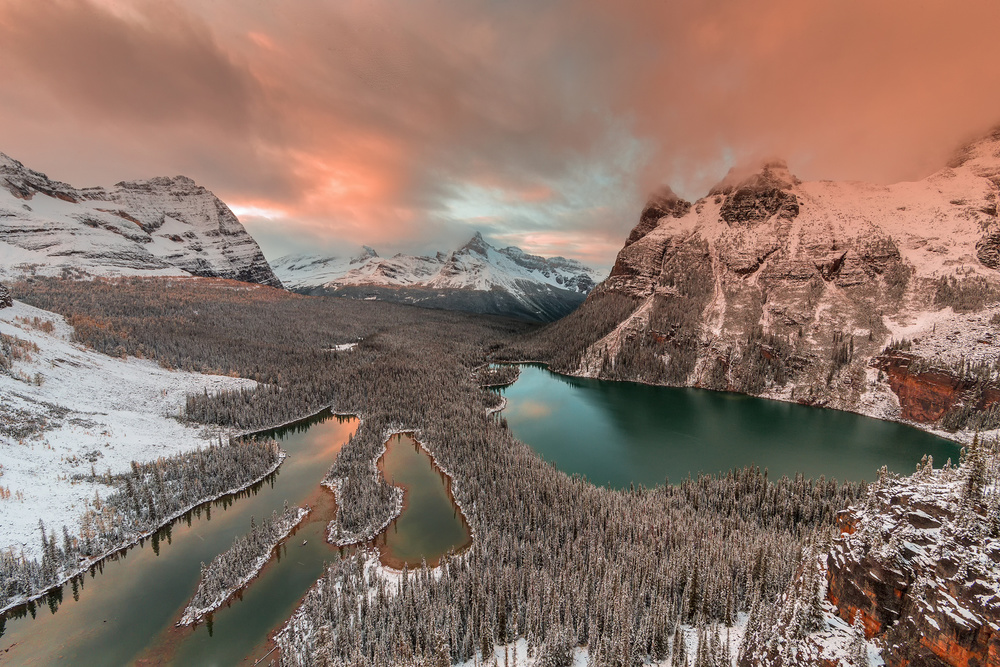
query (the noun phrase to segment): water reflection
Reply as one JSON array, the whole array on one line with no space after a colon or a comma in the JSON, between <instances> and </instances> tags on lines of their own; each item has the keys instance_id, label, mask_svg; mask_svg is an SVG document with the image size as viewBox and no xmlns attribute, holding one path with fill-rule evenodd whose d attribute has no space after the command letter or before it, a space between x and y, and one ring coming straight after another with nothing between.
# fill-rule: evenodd
<instances>
[{"instance_id":1,"label":"water reflection","mask_svg":"<svg viewBox=\"0 0 1000 667\"><path fill-rule=\"evenodd\" d=\"M332 492L319 485L340 449L357 428L358 420L327 414L263 434L280 440L289 457L276 472L240 493L201 505L131 548L106 559L38 601L19 607L0 619L0 656L4 665L41 664L63 661L76 665L143 664L228 665L263 656L270 651L269 635L283 624L330 561L351 551L332 547L325 541L326 527L337 511ZM437 468L409 434L392 437L379 464L388 478L406 488L404 511L377 540L386 564L401 567L404 562L414 566L425 558L432 566L447 552L460 550L470 543L471 531L451 497L451 479ZM174 625L197 586L201 566L229 547L234 538L246 532L251 518L281 510L286 499L292 505L308 504L313 511L275 551L273 557L253 581L198 626L178 628ZM73 595L64 598L67 586Z\"/></svg>"},{"instance_id":2,"label":"water reflection","mask_svg":"<svg viewBox=\"0 0 1000 667\"><path fill-rule=\"evenodd\" d=\"M882 421L855 414L733 394L694 389L660 387L559 376L537 366L524 365L518 381L502 391L509 403L502 415L516 436L569 474L578 473L599 484L622 488L632 484L656 485L703 473L716 473L754 464L768 469L772 476L801 474L851 480L872 479L882 464L897 472L910 473L925 452L941 463L950 457L957 461L959 447L950 441L902 424Z\"/></svg>"}]
</instances>

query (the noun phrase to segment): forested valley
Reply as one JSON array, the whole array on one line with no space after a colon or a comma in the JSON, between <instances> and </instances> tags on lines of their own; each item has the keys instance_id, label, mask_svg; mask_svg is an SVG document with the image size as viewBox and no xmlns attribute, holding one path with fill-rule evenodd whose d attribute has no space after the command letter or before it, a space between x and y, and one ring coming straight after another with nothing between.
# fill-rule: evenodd
<instances>
[{"instance_id":1,"label":"forested valley","mask_svg":"<svg viewBox=\"0 0 1000 667\"><path fill-rule=\"evenodd\" d=\"M547 665L567 664L568 647L587 646L593 665L630 665L669 656L697 664L726 664L738 647L725 645L726 629L742 613L773 603L791 582L807 544L832 535L836 513L863 495L862 486L825 480L773 479L755 468L649 488L610 490L562 473L512 436L502 419L489 414L500 398L480 384L501 384L510 378L482 371L498 350L515 351L527 334L570 356L587 344L584 337L545 341L545 329L514 321L369 302L297 296L269 288L219 280L129 279L77 282L37 279L12 285L15 298L67 316L79 341L108 354L149 357L168 367L242 376L262 383L258 389L189 396L183 419L250 430L287 422L327 407L362 417L360 428L333 463L327 481L337 488L338 508L334 535L367 535L397 512L397 495L373 467L389 431L413 430L455 482L452 489L475 534L471 548L444 561L439 573L413 571L397 587L365 572L363 553L335 564L309 596L280 642L284 664L425 664L471 660L517 638L525 638ZM697 627L705 640L695 655L684 657L678 645L682 625ZM610 329L631 305L608 296L598 328Z\"/></svg>"}]
</instances>

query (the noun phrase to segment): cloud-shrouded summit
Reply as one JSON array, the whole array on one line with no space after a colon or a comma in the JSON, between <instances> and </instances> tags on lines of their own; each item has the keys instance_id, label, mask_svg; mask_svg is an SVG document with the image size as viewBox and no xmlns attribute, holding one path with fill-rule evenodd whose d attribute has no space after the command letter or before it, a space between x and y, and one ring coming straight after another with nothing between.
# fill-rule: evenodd
<instances>
[{"instance_id":1,"label":"cloud-shrouded summit","mask_svg":"<svg viewBox=\"0 0 1000 667\"><path fill-rule=\"evenodd\" d=\"M591 1L347 3L141 2L0 0L0 149L66 181L94 186L167 173L187 174L229 202L270 256L319 248L334 251L369 243L387 251L421 252L457 245L475 229L528 252L578 258L592 265L608 266L647 194L667 182L686 200L699 197L733 165L771 156L782 156L802 179L857 179L887 182L923 177L935 170L958 144L1000 121L1000 44L993 34L1000 15L997 2L734 2L613 3Z\"/></svg>"}]
</instances>

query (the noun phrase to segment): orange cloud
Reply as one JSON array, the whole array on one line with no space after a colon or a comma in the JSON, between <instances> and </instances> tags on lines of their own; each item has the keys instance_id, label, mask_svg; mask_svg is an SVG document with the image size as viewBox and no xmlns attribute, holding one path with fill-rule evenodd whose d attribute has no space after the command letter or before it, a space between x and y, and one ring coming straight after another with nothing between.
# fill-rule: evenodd
<instances>
[{"instance_id":1,"label":"orange cloud","mask_svg":"<svg viewBox=\"0 0 1000 667\"><path fill-rule=\"evenodd\" d=\"M0 149L63 180L85 184L184 172L239 206L276 251L298 241L300 248L366 243L405 249L447 247L475 228L533 252L565 254L608 266L640 209L644 193L665 181L690 199L699 196L734 163L763 155L783 155L800 177L895 180L919 177L937 168L961 141L1000 121L1000 42L993 33L1000 22L1000 2L973 0L956 3L914 3L910 0L774 0L767 3L703 0L668 2L581 0L440 3L429 1L246 3L238 0L138 2L0 0Z\"/></svg>"}]
</instances>

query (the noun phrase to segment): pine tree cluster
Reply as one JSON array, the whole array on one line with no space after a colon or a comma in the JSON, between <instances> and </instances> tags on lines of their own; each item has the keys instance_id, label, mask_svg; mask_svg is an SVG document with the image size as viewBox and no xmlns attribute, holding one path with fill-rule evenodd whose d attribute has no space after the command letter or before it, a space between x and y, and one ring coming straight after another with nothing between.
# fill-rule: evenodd
<instances>
[{"instance_id":1,"label":"pine tree cluster","mask_svg":"<svg viewBox=\"0 0 1000 667\"><path fill-rule=\"evenodd\" d=\"M452 490L475 535L470 549L444 561L440 577L426 571L411 572L397 590L364 570L360 556L338 561L306 600L283 644L282 658L290 664L395 664L439 659L468 660L497 644L523 637L558 664L567 645L586 645L596 665L629 665L667 654L682 626L699 627L708 647L723 644L724 627L759 600L771 600L784 591L814 530L831 531L837 511L861 496L861 487L801 478L772 480L761 470L749 469L650 488L607 490L561 472L511 435L500 416L487 414L497 403L497 393L480 388L476 371L499 349L512 350L539 328L508 320L333 298L309 298L221 281L130 280L77 283L41 280L16 286L18 298L72 317L81 340L107 352L141 353L171 367L236 374L263 382L259 390L190 396L185 418L251 429L285 422L329 405L363 418L356 435L342 449L327 478L337 489L338 513L331 532L334 537L371 535L398 511L397 492L373 468L390 431L412 429L454 479ZM608 294L596 326L610 329L635 302ZM587 333L580 322L579 335L547 343L576 355ZM328 351L345 340L361 340L351 352Z\"/></svg>"},{"instance_id":2,"label":"pine tree cluster","mask_svg":"<svg viewBox=\"0 0 1000 667\"><path fill-rule=\"evenodd\" d=\"M10 551L0 552L0 608L36 595L74 576L102 558L158 530L162 525L205 501L239 490L262 478L275 469L283 454L275 441L250 439L230 441L146 463L133 462L129 473L78 476L80 479L107 484L112 490L104 499L97 491L89 508L82 514L78 532L64 526L59 540L54 531L47 532L41 521L42 559L30 559Z\"/></svg>"},{"instance_id":3,"label":"pine tree cluster","mask_svg":"<svg viewBox=\"0 0 1000 667\"><path fill-rule=\"evenodd\" d=\"M290 533L309 512L304 508L290 508L286 502L281 515L274 511L259 524L252 516L249 533L235 538L233 544L229 549L215 557L208 565L202 564L198 587L177 625L188 625L196 622L222 604L234 593L245 585L266 563L274 547Z\"/></svg>"}]
</instances>

